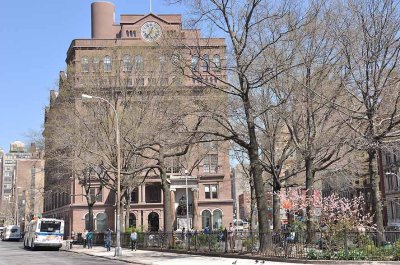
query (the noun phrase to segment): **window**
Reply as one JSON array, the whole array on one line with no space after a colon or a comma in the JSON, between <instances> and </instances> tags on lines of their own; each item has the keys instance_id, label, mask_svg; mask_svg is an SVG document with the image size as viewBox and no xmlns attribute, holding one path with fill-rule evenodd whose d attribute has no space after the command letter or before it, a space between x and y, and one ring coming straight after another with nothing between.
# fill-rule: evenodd
<instances>
[{"instance_id":1,"label":"window","mask_svg":"<svg viewBox=\"0 0 400 265\"><path fill-rule=\"evenodd\" d=\"M142 70L144 69L144 65L143 56L140 55L136 55L135 58L135 69L138 70Z\"/></svg>"},{"instance_id":2,"label":"window","mask_svg":"<svg viewBox=\"0 0 400 265\"><path fill-rule=\"evenodd\" d=\"M93 71L99 71L99 62L100 62L99 58L95 57L93 59Z\"/></svg>"},{"instance_id":3,"label":"window","mask_svg":"<svg viewBox=\"0 0 400 265\"><path fill-rule=\"evenodd\" d=\"M160 184L151 184L153 185L148 185L145 187L146 199L146 203L161 203L161 188Z\"/></svg>"},{"instance_id":4,"label":"window","mask_svg":"<svg viewBox=\"0 0 400 265\"><path fill-rule=\"evenodd\" d=\"M131 29L130 33L130 37L136 37L136 31L132 31Z\"/></svg>"},{"instance_id":5,"label":"window","mask_svg":"<svg viewBox=\"0 0 400 265\"><path fill-rule=\"evenodd\" d=\"M167 78L161 78L160 81L160 86L168 86L169 84L169 79Z\"/></svg>"},{"instance_id":6,"label":"window","mask_svg":"<svg viewBox=\"0 0 400 265\"><path fill-rule=\"evenodd\" d=\"M61 228L61 222L55 221L43 221L42 219L40 226L40 232L50 232L59 233Z\"/></svg>"},{"instance_id":7,"label":"window","mask_svg":"<svg viewBox=\"0 0 400 265\"><path fill-rule=\"evenodd\" d=\"M213 229L216 230L221 229L222 227L222 214L221 210L218 209L213 211Z\"/></svg>"},{"instance_id":8,"label":"window","mask_svg":"<svg viewBox=\"0 0 400 265\"><path fill-rule=\"evenodd\" d=\"M131 197L130 199L131 203L138 203L138 188L137 188L131 192Z\"/></svg>"},{"instance_id":9,"label":"window","mask_svg":"<svg viewBox=\"0 0 400 265\"><path fill-rule=\"evenodd\" d=\"M131 72L132 70L132 60L130 55L124 55L123 60L123 71L127 72Z\"/></svg>"},{"instance_id":10,"label":"window","mask_svg":"<svg viewBox=\"0 0 400 265\"><path fill-rule=\"evenodd\" d=\"M89 190L89 194L91 202L95 202L94 201L98 202L102 202L102 190L99 189L101 188L90 188Z\"/></svg>"},{"instance_id":11,"label":"window","mask_svg":"<svg viewBox=\"0 0 400 265\"><path fill-rule=\"evenodd\" d=\"M132 87L133 85L132 78L128 78L127 81L127 85L128 87Z\"/></svg>"},{"instance_id":12,"label":"window","mask_svg":"<svg viewBox=\"0 0 400 265\"><path fill-rule=\"evenodd\" d=\"M106 230L107 226L107 217L106 213L98 213L96 216L96 231L100 231L101 232Z\"/></svg>"},{"instance_id":13,"label":"window","mask_svg":"<svg viewBox=\"0 0 400 265\"><path fill-rule=\"evenodd\" d=\"M157 79L155 78L148 78L148 85L155 86L157 83Z\"/></svg>"},{"instance_id":14,"label":"window","mask_svg":"<svg viewBox=\"0 0 400 265\"><path fill-rule=\"evenodd\" d=\"M210 227L211 221L211 212L208 210L204 210L202 213L202 227L203 229L206 227L212 228Z\"/></svg>"},{"instance_id":15,"label":"window","mask_svg":"<svg viewBox=\"0 0 400 265\"><path fill-rule=\"evenodd\" d=\"M220 57L217 53L216 56L215 54L213 58L214 70L216 71L220 71L221 67L221 62Z\"/></svg>"},{"instance_id":16,"label":"window","mask_svg":"<svg viewBox=\"0 0 400 265\"><path fill-rule=\"evenodd\" d=\"M82 72L89 72L89 61L87 57L83 57L81 60L81 68Z\"/></svg>"},{"instance_id":17,"label":"window","mask_svg":"<svg viewBox=\"0 0 400 265\"><path fill-rule=\"evenodd\" d=\"M129 227L136 227L136 218L135 214L131 213L129 215Z\"/></svg>"},{"instance_id":18,"label":"window","mask_svg":"<svg viewBox=\"0 0 400 265\"><path fill-rule=\"evenodd\" d=\"M179 160L179 157L169 157L171 158L167 158L165 162L166 166L166 172L169 173L180 173L181 171L181 164Z\"/></svg>"},{"instance_id":19,"label":"window","mask_svg":"<svg viewBox=\"0 0 400 265\"><path fill-rule=\"evenodd\" d=\"M218 171L218 155L216 154L210 154L205 157L203 161L203 172L206 173L217 173Z\"/></svg>"},{"instance_id":20,"label":"window","mask_svg":"<svg viewBox=\"0 0 400 265\"><path fill-rule=\"evenodd\" d=\"M144 78L142 77L140 78L136 78L136 85L139 86L144 86Z\"/></svg>"},{"instance_id":21,"label":"window","mask_svg":"<svg viewBox=\"0 0 400 265\"><path fill-rule=\"evenodd\" d=\"M112 68L111 61L111 57L109 56L105 56L104 59L103 64L104 62L104 71L106 72L110 72Z\"/></svg>"},{"instance_id":22,"label":"window","mask_svg":"<svg viewBox=\"0 0 400 265\"><path fill-rule=\"evenodd\" d=\"M88 212L85 216L85 230L89 230L91 226L90 223L89 217L89 213Z\"/></svg>"},{"instance_id":23,"label":"window","mask_svg":"<svg viewBox=\"0 0 400 265\"><path fill-rule=\"evenodd\" d=\"M191 66L191 67L193 71L197 71L198 69L198 63L199 59L198 56L194 55L193 57L192 55Z\"/></svg>"},{"instance_id":24,"label":"window","mask_svg":"<svg viewBox=\"0 0 400 265\"><path fill-rule=\"evenodd\" d=\"M204 185L205 189L205 198L208 199L217 199L218 197L218 184L206 184Z\"/></svg>"},{"instance_id":25,"label":"window","mask_svg":"<svg viewBox=\"0 0 400 265\"><path fill-rule=\"evenodd\" d=\"M165 56L160 56L159 60L160 64L160 70L163 71L165 70L166 64L166 60Z\"/></svg>"},{"instance_id":26,"label":"window","mask_svg":"<svg viewBox=\"0 0 400 265\"><path fill-rule=\"evenodd\" d=\"M209 68L209 57L206 53L203 57L202 65L202 69L204 72L208 72Z\"/></svg>"}]
</instances>

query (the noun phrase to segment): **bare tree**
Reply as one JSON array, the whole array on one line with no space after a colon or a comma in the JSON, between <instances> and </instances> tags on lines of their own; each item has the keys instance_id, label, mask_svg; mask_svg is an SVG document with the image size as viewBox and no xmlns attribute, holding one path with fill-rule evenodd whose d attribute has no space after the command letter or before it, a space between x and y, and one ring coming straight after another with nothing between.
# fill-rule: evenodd
<instances>
[{"instance_id":1,"label":"bare tree","mask_svg":"<svg viewBox=\"0 0 400 265\"><path fill-rule=\"evenodd\" d=\"M400 134L400 115L399 111L400 103L400 91L398 86L400 79L398 79L400 43L399 37L400 29L399 1L395 0L378 1L374 0L363 1L353 0L337 6L337 12L333 15L338 18L332 28L334 32L333 37L339 41L338 46L341 52L341 71L343 79L342 91L346 92L349 102L345 105L340 106L339 110L343 112L344 118L354 133L354 145L359 149L368 152L368 174L372 189L372 210L378 231L383 232L382 202L379 189L380 185L375 163L378 150L387 143L397 141ZM381 235L378 240L384 240Z\"/></svg>"},{"instance_id":2,"label":"bare tree","mask_svg":"<svg viewBox=\"0 0 400 265\"><path fill-rule=\"evenodd\" d=\"M294 31L304 25L312 14L307 11L301 10L304 6L286 1L250 1L198 0L194 1L172 1L176 2L187 2L192 5L193 17L192 23L198 27L205 24L227 39L226 61L221 64L215 62L211 63L205 55L200 44L207 41L199 37L199 45L186 47L186 57L193 56L192 65L182 65L184 74L207 87L227 95L229 103L221 105L219 110L209 109L210 118L224 130L219 132L205 131L209 133L232 141L241 146L247 151L250 164L250 174L254 181L261 238L260 251L265 251L269 241L266 236L270 231L267 213L267 201L264 195L266 180L263 176L263 168L259 152L260 147L257 124L261 114L269 111L274 107L281 104L284 98L279 95L279 91L272 88L271 81L282 73L291 68L297 63L293 61L293 52L295 52L296 42ZM264 90L269 90L271 95L276 100L267 106L259 106L256 100ZM203 65L209 63L211 67L205 71L200 71L196 64L196 59Z\"/></svg>"},{"instance_id":3,"label":"bare tree","mask_svg":"<svg viewBox=\"0 0 400 265\"><path fill-rule=\"evenodd\" d=\"M306 219L309 241L313 235L313 205L315 178L317 172L325 170L341 159L349 150L345 144L348 135L342 119L332 102L339 104L347 100L337 89L340 85L337 72L337 63L340 59L340 54L336 48L337 40L330 37L329 30L332 19L331 12L332 7L328 1L322 5L311 5L317 15L305 26L297 31L301 37L295 59L299 66L279 76L286 81L286 85L290 87L290 95L285 104L285 108L281 115L285 121L288 130L295 150L295 155L303 161L305 172L306 199L309 203L306 209Z\"/></svg>"}]
</instances>

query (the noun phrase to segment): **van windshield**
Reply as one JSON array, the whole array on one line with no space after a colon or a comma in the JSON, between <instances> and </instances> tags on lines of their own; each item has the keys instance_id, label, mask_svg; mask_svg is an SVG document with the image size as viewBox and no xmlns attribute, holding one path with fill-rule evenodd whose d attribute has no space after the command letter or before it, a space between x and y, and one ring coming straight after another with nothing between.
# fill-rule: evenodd
<instances>
[{"instance_id":1,"label":"van windshield","mask_svg":"<svg viewBox=\"0 0 400 265\"><path fill-rule=\"evenodd\" d=\"M11 233L15 233L19 231L18 230L17 228L13 228L12 230L11 228Z\"/></svg>"},{"instance_id":2,"label":"van windshield","mask_svg":"<svg viewBox=\"0 0 400 265\"><path fill-rule=\"evenodd\" d=\"M41 224L40 228L40 232L60 232L61 222L57 221L42 221Z\"/></svg>"}]
</instances>

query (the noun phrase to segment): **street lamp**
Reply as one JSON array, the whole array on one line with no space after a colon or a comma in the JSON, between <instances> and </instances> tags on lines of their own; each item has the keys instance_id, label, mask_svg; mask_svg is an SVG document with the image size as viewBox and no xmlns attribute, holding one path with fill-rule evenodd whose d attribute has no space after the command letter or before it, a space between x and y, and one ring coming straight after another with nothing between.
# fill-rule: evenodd
<instances>
[{"instance_id":1,"label":"street lamp","mask_svg":"<svg viewBox=\"0 0 400 265\"><path fill-rule=\"evenodd\" d=\"M116 133L117 155L117 201L116 232L116 241L115 256L119 257L120 256L122 255L121 242L120 219L120 192L121 194L120 187L120 167L121 169L120 160L120 140L119 121L117 112L115 107L107 100L101 97L84 94L81 95L82 99L96 99L101 100L105 102L111 107L114 112L116 121L115 126Z\"/></svg>"},{"instance_id":2,"label":"street lamp","mask_svg":"<svg viewBox=\"0 0 400 265\"><path fill-rule=\"evenodd\" d=\"M190 227L189 220L189 209L188 205L189 207L188 198L188 172L185 168L185 182L186 186L185 184L186 190L186 218L187 226L186 233L186 237L187 239L187 234Z\"/></svg>"}]
</instances>

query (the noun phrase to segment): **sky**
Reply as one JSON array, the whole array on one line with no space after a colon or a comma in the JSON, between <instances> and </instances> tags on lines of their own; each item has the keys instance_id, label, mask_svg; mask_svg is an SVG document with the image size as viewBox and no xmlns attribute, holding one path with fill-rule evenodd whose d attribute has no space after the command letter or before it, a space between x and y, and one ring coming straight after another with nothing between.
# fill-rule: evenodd
<instances>
[{"instance_id":1,"label":"sky","mask_svg":"<svg viewBox=\"0 0 400 265\"><path fill-rule=\"evenodd\" d=\"M48 105L50 89L57 89L57 80L59 71L66 68L65 62L66 52L72 40L82 38L91 38L90 5L94 0L0 0L0 125L0 148L8 152L10 143L17 140L23 141L29 146L31 132L42 132L44 117L44 108ZM147 14L150 10L150 0L110 0L115 6L115 17L118 23L120 14ZM180 13L184 15L184 7L168 5L162 0L152 0L152 14L175 14Z\"/></svg>"}]
</instances>

